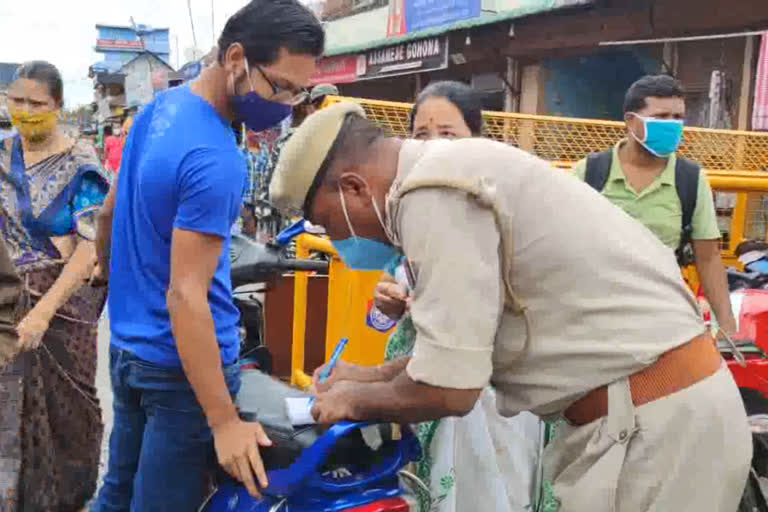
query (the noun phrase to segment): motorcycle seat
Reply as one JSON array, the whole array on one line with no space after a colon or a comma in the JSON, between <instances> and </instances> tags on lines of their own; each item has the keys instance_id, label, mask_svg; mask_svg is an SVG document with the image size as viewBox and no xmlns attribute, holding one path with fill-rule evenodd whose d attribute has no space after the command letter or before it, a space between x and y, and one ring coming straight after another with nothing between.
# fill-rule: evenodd
<instances>
[{"instance_id":1,"label":"motorcycle seat","mask_svg":"<svg viewBox=\"0 0 768 512\"><path fill-rule=\"evenodd\" d=\"M259 449L267 470L286 468L295 462L304 450L310 447L327 431L329 427L319 425L293 426L288 418L285 402L286 397L305 397L309 395L285 384L257 370L250 370L241 372L241 387L236 400L240 416L244 421L259 421L274 446ZM336 440L333 451L328 457L336 464L359 463L370 455L371 451L359 430L353 434ZM394 430L390 424L376 425L383 442L394 440Z\"/></svg>"}]
</instances>

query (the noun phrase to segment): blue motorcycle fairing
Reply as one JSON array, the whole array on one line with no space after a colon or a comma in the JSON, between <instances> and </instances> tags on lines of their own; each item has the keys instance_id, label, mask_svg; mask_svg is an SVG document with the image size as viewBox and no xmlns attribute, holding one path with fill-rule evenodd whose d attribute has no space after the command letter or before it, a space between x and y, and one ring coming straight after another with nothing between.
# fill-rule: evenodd
<instances>
[{"instance_id":1,"label":"blue motorcycle fairing","mask_svg":"<svg viewBox=\"0 0 768 512\"><path fill-rule=\"evenodd\" d=\"M411 431L404 431L402 440L397 443L397 449L391 456L376 464L367 472L354 475L347 479L327 479L317 472L333 449L337 441L359 429L371 425L371 422L354 422L344 421L331 426L309 449L304 451L289 468L268 472L270 483L266 491L270 494L280 496L290 496L300 488L310 488L329 493L344 493L370 485L380 480L397 474L397 471L411 461L420 458L420 445Z\"/></svg>"}]
</instances>

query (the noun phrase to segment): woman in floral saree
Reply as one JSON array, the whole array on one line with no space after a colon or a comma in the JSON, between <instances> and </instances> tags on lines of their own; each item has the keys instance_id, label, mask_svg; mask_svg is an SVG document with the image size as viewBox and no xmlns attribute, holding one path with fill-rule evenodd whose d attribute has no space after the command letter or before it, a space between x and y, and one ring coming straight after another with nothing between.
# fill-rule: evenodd
<instances>
[{"instance_id":1,"label":"woman in floral saree","mask_svg":"<svg viewBox=\"0 0 768 512\"><path fill-rule=\"evenodd\" d=\"M101 413L95 390L97 324L107 292L89 285L95 262L95 245L77 235L76 220L95 210L106 195L108 185L92 146L69 137L58 121L63 92L62 78L53 64L37 61L22 65L8 91L9 114L18 134L0 140L0 226L12 275L0 275L0 281L20 282L20 293L13 316L17 336L0 336L0 411L0 488L8 511L65 512L81 510L96 489L102 432Z\"/></svg>"}]
</instances>

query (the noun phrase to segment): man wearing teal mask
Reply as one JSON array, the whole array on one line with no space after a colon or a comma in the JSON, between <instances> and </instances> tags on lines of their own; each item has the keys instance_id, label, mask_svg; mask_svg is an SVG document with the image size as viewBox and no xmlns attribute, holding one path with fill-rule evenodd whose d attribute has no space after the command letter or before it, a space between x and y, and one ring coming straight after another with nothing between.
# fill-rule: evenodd
<instances>
[{"instance_id":1,"label":"man wearing teal mask","mask_svg":"<svg viewBox=\"0 0 768 512\"><path fill-rule=\"evenodd\" d=\"M324 425L343 419L410 423L468 414L484 387L494 385L499 413L509 418L523 411L568 420L546 452L544 467L563 512L701 511L732 512L738 505L749 470L751 439L738 389L706 329L695 300L684 283L672 254L653 234L593 190L541 160L514 147L484 139L417 141L388 137L367 119L361 105L343 102L310 115L285 145L270 187L270 198L282 211L305 216L314 224L323 226L345 262L356 268L383 268L395 252L407 256L410 309L416 334L413 355L370 367L339 363L326 382L318 383L312 414Z\"/></svg>"},{"instance_id":2,"label":"man wearing teal mask","mask_svg":"<svg viewBox=\"0 0 768 512\"><path fill-rule=\"evenodd\" d=\"M706 298L709 302L721 330L729 336L737 330L730 304L726 278L720 255L720 231L718 227L711 189L705 175L696 163L675 155L682 140L685 112L685 93L679 81L667 75L644 76L632 85L627 92L624 105L627 138L620 141L612 149L591 155L575 165L574 174L647 227L668 247L676 251L679 265L684 266L694 263Z\"/></svg>"}]
</instances>

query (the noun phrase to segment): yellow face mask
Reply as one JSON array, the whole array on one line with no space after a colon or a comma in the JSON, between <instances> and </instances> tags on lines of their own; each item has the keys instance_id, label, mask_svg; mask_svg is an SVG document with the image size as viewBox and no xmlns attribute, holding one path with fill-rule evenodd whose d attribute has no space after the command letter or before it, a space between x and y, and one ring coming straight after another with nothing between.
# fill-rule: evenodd
<instances>
[{"instance_id":1,"label":"yellow face mask","mask_svg":"<svg viewBox=\"0 0 768 512\"><path fill-rule=\"evenodd\" d=\"M38 141L47 137L54 129L57 123L57 111L50 111L38 113L31 113L26 110L17 110L13 109L10 113L11 122L17 129L20 135L25 139L33 141Z\"/></svg>"}]
</instances>

